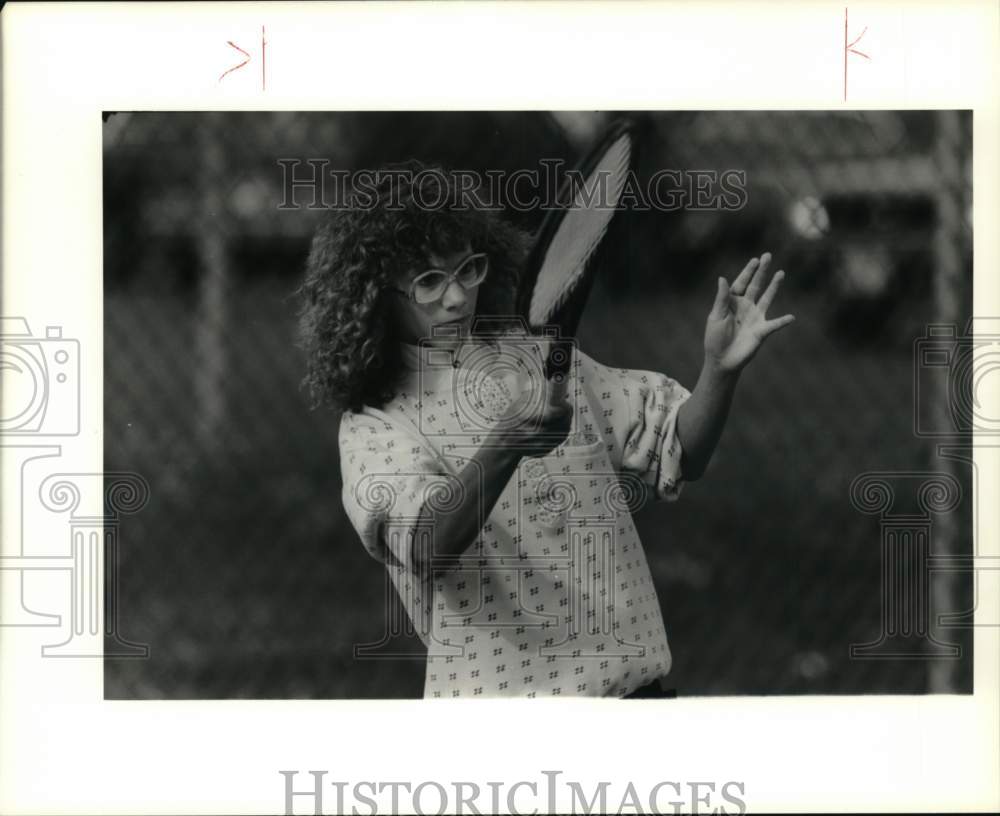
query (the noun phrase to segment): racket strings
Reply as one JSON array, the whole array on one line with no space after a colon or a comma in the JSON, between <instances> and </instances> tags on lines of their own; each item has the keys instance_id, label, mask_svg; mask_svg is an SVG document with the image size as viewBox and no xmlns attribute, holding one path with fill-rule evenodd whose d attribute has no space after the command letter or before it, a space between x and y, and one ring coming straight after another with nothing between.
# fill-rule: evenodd
<instances>
[{"instance_id":1,"label":"racket strings","mask_svg":"<svg viewBox=\"0 0 1000 816\"><path fill-rule=\"evenodd\" d=\"M535 282L529 309L529 321L536 326L550 323L568 301L579 284L585 279L589 266L617 211L627 179L631 157L631 141L627 134L614 141L574 194L571 204L554 233Z\"/></svg>"}]
</instances>

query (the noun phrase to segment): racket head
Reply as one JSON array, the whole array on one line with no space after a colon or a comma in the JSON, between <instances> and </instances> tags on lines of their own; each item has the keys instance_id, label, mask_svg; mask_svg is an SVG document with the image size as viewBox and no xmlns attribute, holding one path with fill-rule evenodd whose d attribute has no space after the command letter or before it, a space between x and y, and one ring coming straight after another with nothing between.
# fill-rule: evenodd
<instances>
[{"instance_id":1,"label":"racket head","mask_svg":"<svg viewBox=\"0 0 1000 816\"><path fill-rule=\"evenodd\" d=\"M626 179L634 170L637 160L637 124L630 119L620 118L610 124L560 186L558 196L561 206L548 212L538 232L526 262L517 300L518 311L532 332L557 333L565 342L554 341L548 365L549 373L565 373L570 363L566 347L571 345L594 279L604 259L606 238L619 213L618 208Z\"/></svg>"}]
</instances>

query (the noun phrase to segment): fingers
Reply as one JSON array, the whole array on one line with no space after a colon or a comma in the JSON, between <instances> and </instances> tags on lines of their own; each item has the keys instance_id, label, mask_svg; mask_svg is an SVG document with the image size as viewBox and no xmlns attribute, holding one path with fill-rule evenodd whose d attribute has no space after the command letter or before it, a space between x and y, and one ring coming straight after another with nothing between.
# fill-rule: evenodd
<instances>
[{"instance_id":1,"label":"fingers","mask_svg":"<svg viewBox=\"0 0 1000 816\"><path fill-rule=\"evenodd\" d=\"M548 452L565 440L572 428L574 412L568 401L564 401L557 404L549 404L545 408L533 442L541 448L543 453Z\"/></svg>"},{"instance_id":2,"label":"fingers","mask_svg":"<svg viewBox=\"0 0 1000 816\"><path fill-rule=\"evenodd\" d=\"M550 382L546 395L546 401L542 409L543 413L543 421L547 421L553 417L561 417L571 412L571 406L569 398L568 391L565 386L560 387Z\"/></svg>"},{"instance_id":3,"label":"fingers","mask_svg":"<svg viewBox=\"0 0 1000 816\"><path fill-rule=\"evenodd\" d=\"M795 319L794 315L788 314L781 317L766 321L761 324L761 336L766 337L791 324Z\"/></svg>"},{"instance_id":4,"label":"fingers","mask_svg":"<svg viewBox=\"0 0 1000 816\"><path fill-rule=\"evenodd\" d=\"M774 299L784 277L784 270L778 270L772 278L770 283L767 288L761 296L757 304L762 314L766 315L767 311Z\"/></svg>"},{"instance_id":5,"label":"fingers","mask_svg":"<svg viewBox=\"0 0 1000 816\"><path fill-rule=\"evenodd\" d=\"M728 283L724 277L719 277L718 282L716 297L711 311L713 316L719 318L723 317L729 312L729 304L728 304L730 288Z\"/></svg>"},{"instance_id":6,"label":"fingers","mask_svg":"<svg viewBox=\"0 0 1000 816\"><path fill-rule=\"evenodd\" d=\"M522 390L511 403L506 406L501 418L506 424L515 424L523 418L531 398L531 394L529 390Z\"/></svg>"},{"instance_id":7,"label":"fingers","mask_svg":"<svg viewBox=\"0 0 1000 816\"><path fill-rule=\"evenodd\" d=\"M759 262L746 289L745 294L751 301L756 301L765 279L765 272L771 260L771 254L766 252L761 257Z\"/></svg>"},{"instance_id":8,"label":"fingers","mask_svg":"<svg viewBox=\"0 0 1000 816\"><path fill-rule=\"evenodd\" d=\"M752 258L732 283L730 290L734 295L743 295L748 285L759 262L757 258Z\"/></svg>"},{"instance_id":9,"label":"fingers","mask_svg":"<svg viewBox=\"0 0 1000 816\"><path fill-rule=\"evenodd\" d=\"M539 431L546 434L564 434L569 431L572 424L572 413L569 407L564 404L557 409L550 408L546 410L546 414L540 424Z\"/></svg>"},{"instance_id":10,"label":"fingers","mask_svg":"<svg viewBox=\"0 0 1000 816\"><path fill-rule=\"evenodd\" d=\"M569 398L570 376L569 372L556 372L550 377L544 379L543 384L546 405L564 407L568 405Z\"/></svg>"}]
</instances>

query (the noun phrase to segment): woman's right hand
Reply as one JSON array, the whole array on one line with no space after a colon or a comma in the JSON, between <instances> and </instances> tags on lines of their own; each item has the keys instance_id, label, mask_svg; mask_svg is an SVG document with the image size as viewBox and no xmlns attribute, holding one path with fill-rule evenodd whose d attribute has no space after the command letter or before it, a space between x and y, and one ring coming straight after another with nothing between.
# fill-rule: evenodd
<instances>
[{"instance_id":1,"label":"woman's right hand","mask_svg":"<svg viewBox=\"0 0 1000 816\"><path fill-rule=\"evenodd\" d=\"M560 445L567 437L572 426L574 412L567 393L565 376L558 382L547 379L534 381L521 389L520 394L499 419L496 430L502 445L510 447L522 456L544 456ZM544 383L543 390L534 383Z\"/></svg>"}]
</instances>

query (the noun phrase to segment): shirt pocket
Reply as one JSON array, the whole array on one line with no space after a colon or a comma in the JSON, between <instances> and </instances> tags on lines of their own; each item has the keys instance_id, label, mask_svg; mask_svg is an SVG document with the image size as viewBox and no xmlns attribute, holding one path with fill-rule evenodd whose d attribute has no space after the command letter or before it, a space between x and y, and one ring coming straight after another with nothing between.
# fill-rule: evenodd
<instances>
[{"instance_id":1,"label":"shirt pocket","mask_svg":"<svg viewBox=\"0 0 1000 816\"><path fill-rule=\"evenodd\" d=\"M607 523L632 510L640 495L644 496L645 487L638 478L614 470L602 438L596 434L579 433L571 436L561 445L543 457L528 457L521 461L521 480L525 490L522 499L529 521L546 531L555 531L569 524Z\"/></svg>"}]
</instances>

